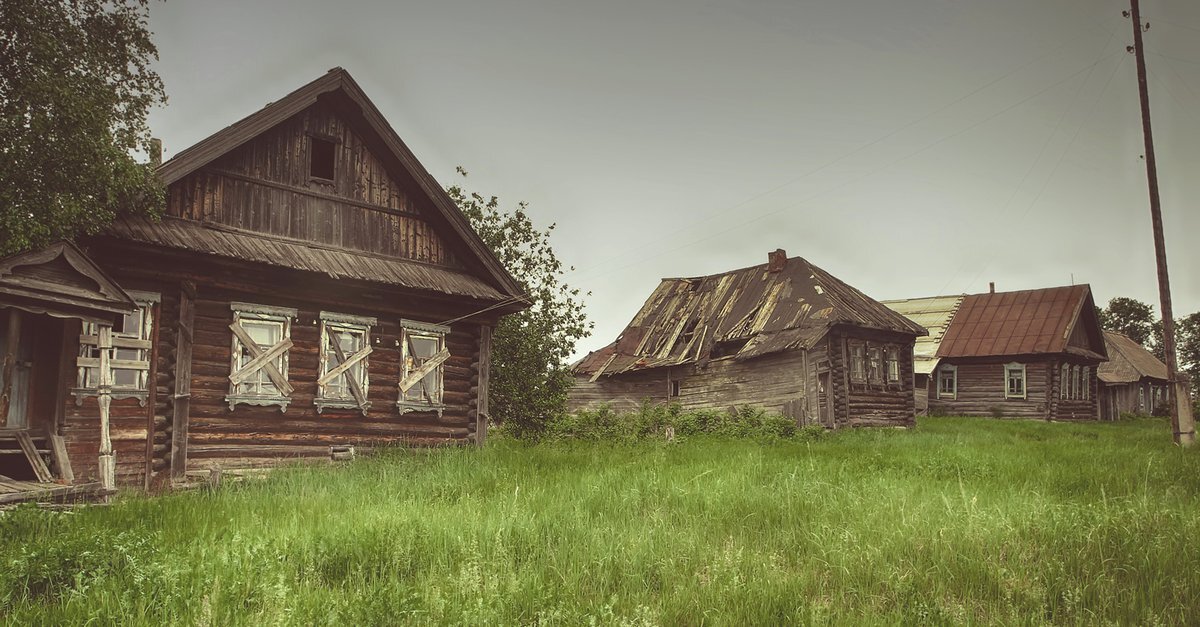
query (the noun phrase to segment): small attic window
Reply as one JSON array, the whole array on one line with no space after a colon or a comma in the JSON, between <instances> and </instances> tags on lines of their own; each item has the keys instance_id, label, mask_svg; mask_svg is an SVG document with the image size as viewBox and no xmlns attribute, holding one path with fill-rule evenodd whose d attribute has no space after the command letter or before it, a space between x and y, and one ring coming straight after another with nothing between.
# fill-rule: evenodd
<instances>
[{"instance_id":1,"label":"small attic window","mask_svg":"<svg viewBox=\"0 0 1200 627\"><path fill-rule=\"evenodd\" d=\"M335 141L318 137L310 137L309 166L309 174L311 178L320 179L331 181L334 179L335 145Z\"/></svg>"}]
</instances>

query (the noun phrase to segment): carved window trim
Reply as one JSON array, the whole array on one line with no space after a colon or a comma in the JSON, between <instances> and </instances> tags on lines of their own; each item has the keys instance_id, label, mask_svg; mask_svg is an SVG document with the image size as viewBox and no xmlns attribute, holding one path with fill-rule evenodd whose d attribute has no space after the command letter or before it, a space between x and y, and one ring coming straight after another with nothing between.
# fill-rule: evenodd
<instances>
[{"instance_id":1,"label":"carved window trim","mask_svg":"<svg viewBox=\"0 0 1200 627\"><path fill-rule=\"evenodd\" d=\"M1026 365L1021 363L1012 362L1005 365L1003 370L1004 374L1004 387L1006 399L1027 399L1027 378ZM1020 384L1019 392L1015 389L1013 383L1018 380ZM1016 377L1012 375L1019 373Z\"/></svg>"},{"instance_id":2,"label":"carved window trim","mask_svg":"<svg viewBox=\"0 0 1200 627\"><path fill-rule=\"evenodd\" d=\"M313 401L319 415L326 409L358 409L365 417L371 405L369 398L369 356L372 352L371 329L378 322L375 318L321 311L320 316L320 339L318 381L318 392ZM331 334L340 334L358 337L357 350L347 355L339 343L333 342ZM331 393L335 390L339 391L336 395Z\"/></svg>"},{"instance_id":3,"label":"carved window trim","mask_svg":"<svg viewBox=\"0 0 1200 627\"><path fill-rule=\"evenodd\" d=\"M864 344L860 342L848 342L850 378L851 382L865 383L867 379L866 374L866 348Z\"/></svg>"},{"instance_id":4,"label":"carved window trim","mask_svg":"<svg viewBox=\"0 0 1200 627\"><path fill-rule=\"evenodd\" d=\"M867 345L867 377L869 382L873 384L881 384L884 382L883 359L883 354L881 346Z\"/></svg>"},{"instance_id":5,"label":"carved window trim","mask_svg":"<svg viewBox=\"0 0 1200 627\"><path fill-rule=\"evenodd\" d=\"M150 357L153 350L153 333L157 304L162 300L159 293L130 290L125 290L139 307L135 313L139 316L136 332L132 332L126 328L120 332L112 331L113 347L110 351L110 367L114 375L110 393L112 399L136 398L141 406L145 408L149 394ZM76 386L69 390L77 405L82 405L84 399L90 396L98 396L98 387L92 384L92 371L99 368L99 354L91 357L90 353L98 351L98 333L95 322L84 322L81 329L78 354L76 360ZM118 384L116 380L117 371L135 371L136 382L131 386ZM136 351L135 359L122 359L119 351Z\"/></svg>"},{"instance_id":6,"label":"carved window trim","mask_svg":"<svg viewBox=\"0 0 1200 627\"><path fill-rule=\"evenodd\" d=\"M278 406L284 413L291 401L292 387L288 380L288 370L289 354L292 343L290 338L291 324L298 314L296 309L231 301L230 308L233 312L233 321L229 326L231 334L230 383L229 392L225 398L231 412L238 403L256 406ZM254 342L243 325L243 320L259 326L277 325L280 339L271 347L263 347ZM254 383L261 388L264 383L262 376L266 377L274 389L274 393L249 393L238 388L252 375L259 375ZM244 364L240 363L244 350L251 359ZM245 367L254 365L248 372ZM261 358L273 355L265 360Z\"/></svg>"},{"instance_id":7,"label":"carved window trim","mask_svg":"<svg viewBox=\"0 0 1200 627\"><path fill-rule=\"evenodd\" d=\"M946 364L938 366L937 375L937 399L957 399L957 366ZM944 385L945 380L949 382L949 386Z\"/></svg>"},{"instance_id":8,"label":"carved window trim","mask_svg":"<svg viewBox=\"0 0 1200 627\"><path fill-rule=\"evenodd\" d=\"M887 382L890 384L900 384L900 378L899 347L889 346L885 350L885 367Z\"/></svg>"},{"instance_id":9,"label":"carved window trim","mask_svg":"<svg viewBox=\"0 0 1200 627\"><path fill-rule=\"evenodd\" d=\"M401 349L397 407L401 414L420 411L434 411L440 417L444 411L444 374L445 362L450 355L445 342L446 335L450 333L450 327L417 321L401 319L400 345ZM415 354L413 339L436 341L436 348L432 356L420 357ZM420 383L421 397L413 397L412 392ZM427 371L418 378L422 371Z\"/></svg>"}]
</instances>

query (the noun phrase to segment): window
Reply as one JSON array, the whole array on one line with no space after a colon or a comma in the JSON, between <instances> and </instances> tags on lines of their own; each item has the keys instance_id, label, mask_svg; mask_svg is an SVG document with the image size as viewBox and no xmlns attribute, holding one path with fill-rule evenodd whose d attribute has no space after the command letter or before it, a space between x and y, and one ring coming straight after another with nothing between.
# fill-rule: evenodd
<instances>
[{"instance_id":1,"label":"window","mask_svg":"<svg viewBox=\"0 0 1200 627\"><path fill-rule=\"evenodd\" d=\"M1070 375L1070 366L1064 362L1061 367L1061 374L1059 386L1060 388L1060 398L1065 400L1070 398L1070 391L1069 387Z\"/></svg>"},{"instance_id":2,"label":"window","mask_svg":"<svg viewBox=\"0 0 1200 627\"><path fill-rule=\"evenodd\" d=\"M1072 392L1071 399L1079 399L1081 396L1080 390L1081 386L1080 377L1081 379L1081 368L1078 366L1072 366L1072 377L1071 381L1072 387Z\"/></svg>"},{"instance_id":3,"label":"window","mask_svg":"<svg viewBox=\"0 0 1200 627\"><path fill-rule=\"evenodd\" d=\"M850 376L853 381L863 381L866 379L865 368L865 347L860 344L850 344L851 364Z\"/></svg>"},{"instance_id":4,"label":"window","mask_svg":"<svg viewBox=\"0 0 1200 627\"><path fill-rule=\"evenodd\" d=\"M1005 398L1018 398L1022 399L1026 398L1026 370L1025 365L1017 363L1011 363L1006 365L1004 369L1006 382L1005 394Z\"/></svg>"},{"instance_id":5,"label":"window","mask_svg":"<svg viewBox=\"0 0 1200 627\"><path fill-rule=\"evenodd\" d=\"M331 140L317 137L310 137L310 152L309 156L310 166L309 174L311 178L322 179L329 181L334 180L335 164L335 142Z\"/></svg>"},{"instance_id":6,"label":"window","mask_svg":"<svg viewBox=\"0 0 1200 627\"><path fill-rule=\"evenodd\" d=\"M1082 383L1082 393L1081 398L1084 400L1090 400L1090 367L1085 365L1082 369L1081 381Z\"/></svg>"},{"instance_id":7,"label":"window","mask_svg":"<svg viewBox=\"0 0 1200 627\"><path fill-rule=\"evenodd\" d=\"M1145 412L1146 408L1145 389L1143 386L1139 385L1138 392L1138 412Z\"/></svg>"},{"instance_id":8,"label":"window","mask_svg":"<svg viewBox=\"0 0 1200 627\"><path fill-rule=\"evenodd\" d=\"M113 377L111 392L112 398L137 398L144 407L148 396L149 358L152 347L154 305L160 301L160 296L155 293L128 291L138 307L134 312L125 315L118 326L113 329L110 362ZM79 353L76 361L77 369L76 387L72 391L77 404L82 404L83 398L96 395L99 382L98 324L84 321L79 339Z\"/></svg>"},{"instance_id":9,"label":"window","mask_svg":"<svg viewBox=\"0 0 1200 627\"><path fill-rule=\"evenodd\" d=\"M370 406L368 395L369 378L368 371L368 357L372 351L370 343L370 328L376 324L376 319L328 312L320 312L320 342L321 350L319 358L318 392L314 402L320 414L325 408L359 409L365 416Z\"/></svg>"},{"instance_id":10,"label":"window","mask_svg":"<svg viewBox=\"0 0 1200 627\"><path fill-rule=\"evenodd\" d=\"M886 353L887 379L889 383L897 383L900 381L899 350L895 347L888 347Z\"/></svg>"},{"instance_id":11,"label":"window","mask_svg":"<svg viewBox=\"0 0 1200 627\"><path fill-rule=\"evenodd\" d=\"M868 350L869 360L868 364L869 368L868 374L870 382L882 382L883 373L882 368L882 353L880 347L870 347Z\"/></svg>"},{"instance_id":12,"label":"window","mask_svg":"<svg viewBox=\"0 0 1200 627\"><path fill-rule=\"evenodd\" d=\"M938 371L938 398L956 399L957 377L957 370L956 366L948 365L941 365Z\"/></svg>"},{"instance_id":13,"label":"window","mask_svg":"<svg viewBox=\"0 0 1200 627\"><path fill-rule=\"evenodd\" d=\"M445 346L445 336L449 331L449 327L401 319L401 349L400 398L397 404L402 414L413 411L436 411L440 416L444 408L443 399L443 378L444 362L451 356Z\"/></svg>"},{"instance_id":14,"label":"window","mask_svg":"<svg viewBox=\"0 0 1200 627\"><path fill-rule=\"evenodd\" d=\"M671 380L669 383L669 398L676 398L680 396L680 380Z\"/></svg>"},{"instance_id":15,"label":"window","mask_svg":"<svg viewBox=\"0 0 1200 627\"><path fill-rule=\"evenodd\" d=\"M290 338L291 322L298 313L293 309L234 302L229 305L233 313L233 321L229 326L232 332L230 387L226 400L232 412L237 403L262 406L276 405L285 412L293 389L288 380L288 352L292 345Z\"/></svg>"}]
</instances>

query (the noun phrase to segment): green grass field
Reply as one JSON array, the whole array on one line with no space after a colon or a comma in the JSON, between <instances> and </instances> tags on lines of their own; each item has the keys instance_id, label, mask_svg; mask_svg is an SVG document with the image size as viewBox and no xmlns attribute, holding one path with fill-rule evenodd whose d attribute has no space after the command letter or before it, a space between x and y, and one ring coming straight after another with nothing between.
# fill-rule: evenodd
<instances>
[{"instance_id":1,"label":"green grass field","mask_svg":"<svg viewBox=\"0 0 1200 627\"><path fill-rule=\"evenodd\" d=\"M930 417L913 430L860 430L800 441L769 442L708 439L624 444L495 442L484 450L397 452L332 468L290 468L262 481L151 499L127 498L114 505L60 513L24 508L0 515L0 618L13 624L395 624L760 624L809 623L1196 624L1200 615L1200 452L1175 449L1161 419L1080 425Z\"/></svg>"}]
</instances>

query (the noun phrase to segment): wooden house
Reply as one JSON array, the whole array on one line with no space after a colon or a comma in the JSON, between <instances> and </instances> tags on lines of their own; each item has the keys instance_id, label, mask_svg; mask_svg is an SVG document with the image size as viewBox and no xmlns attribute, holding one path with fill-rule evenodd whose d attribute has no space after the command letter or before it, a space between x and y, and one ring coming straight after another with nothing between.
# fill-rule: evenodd
<instances>
[{"instance_id":1,"label":"wooden house","mask_svg":"<svg viewBox=\"0 0 1200 627\"><path fill-rule=\"evenodd\" d=\"M726 408L749 405L783 413L801 424L820 424L830 427L870 425L912 425L914 418L912 379L914 339L925 330L802 258L789 258L779 249L768 256L768 263L711 276L664 279L615 342L583 358L574 368L576 382L569 396L571 408L580 409L606 404L617 410L632 410L643 402L678 402L684 409Z\"/></svg>"},{"instance_id":2,"label":"wooden house","mask_svg":"<svg viewBox=\"0 0 1200 627\"><path fill-rule=\"evenodd\" d=\"M908 318L928 331L928 335L917 338L914 348L914 381L915 409L918 416L928 412L930 379L939 364L938 350L951 320L961 304L964 295L882 301L882 304Z\"/></svg>"},{"instance_id":3,"label":"wooden house","mask_svg":"<svg viewBox=\"0 0 1200 627\"><path fill-rule=\"evenodd\" d=\"M1151 414L1159 407L1169 402L1170 387L1168 383L1166 365L1137 342L1120 333L1105 331L1104 336L1109 361L1100 365L1097 372L1100 383L1099 394L1101 418L1105 420L1117 420L1122 413Z\"/></svg>"},{"instance_id":4,"label":"wooden house","mask_svg":"<svg viewBox=\"0 0 1200 627\"><path fill-rule=\"evenodd\" d=\"M182 152L157 168L169 196L163 219L121 218L105 234L82 241L83 252L68 245L56 259L22 271L62 279L62 291L105 290L129 309L112 306L112 351L105 351L97 315L48 318L35 305L16 309L20 336L33 343L30 384L6 376L6 388L21 387L32 400L19 428L63 439L76 482L98 478L99 398L111 395L110 428L117 483L146 487L215 465L260 466L283 458L318 457L385 444L433 444L484 440L491 331L500 316L526 307L522 290L346 71L338 68ZM15 343L6 344L17 362L30 362ZM111 383L100 362L108 353ZM21 269L30 257L7 261Z\"/></svg>"},{"instance_id":5,"label":"wooden house","mask_svg":"<svg viewBox=\"0 0 1200 627\"><path fill-rule=\"evenodd\" d=\"M1099 418L1097 369L1108 358L1089 285L967 295L951 305L945 297L906 300L892 305L918 321L923 310L951 312L936 347L926 390L929 412L952 415L1038 418L1049 420L1094 420Z\"/></svg>"}]
</instances>

